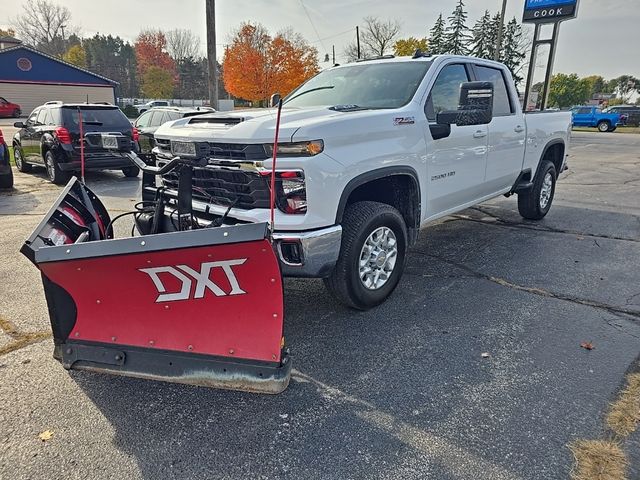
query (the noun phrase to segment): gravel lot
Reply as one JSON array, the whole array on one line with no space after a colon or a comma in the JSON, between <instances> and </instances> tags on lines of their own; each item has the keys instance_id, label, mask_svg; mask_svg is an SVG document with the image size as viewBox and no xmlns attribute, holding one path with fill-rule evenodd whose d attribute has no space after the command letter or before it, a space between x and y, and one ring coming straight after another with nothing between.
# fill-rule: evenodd
<instances>
[{"instance_id":1,"label":"gravel lot","mask_svg":"<svg viewBox=\"0 0 640 480\"><path fill-rule=\"evenodd\" d=\"M575 133L568 171L560 179L552 212L540 224L523 221L517 214L515 199L498 199L448 218L424 230L409 257L406 274L395 294L382 306L366 313L349 311L334 303L319 281L286 280L286 332L296 372L289 389L279 396L264 396L67 371L51 358L52 342L46 337L0 357L0 479L181 479L194 478L419 479L568 479L573 458L566 444L577 439L594 439L603 437L603 416L640 354L640 135ZM24 337L25 333L45 334L50 329L38 271L17 250L60 190L46 181L42 170L29 175L16 173L16 189L0 194L0 348ZM130 209L138 195L139 181L114 173L91 174L87 180L113 214ZM630 477L638 478L640 441L636 435L624 444L634 463ZM44 442L37 435L49 429L53 437ZM579 345L590 340L596 348L588 352Z\"/></svg>"}]
</instances>

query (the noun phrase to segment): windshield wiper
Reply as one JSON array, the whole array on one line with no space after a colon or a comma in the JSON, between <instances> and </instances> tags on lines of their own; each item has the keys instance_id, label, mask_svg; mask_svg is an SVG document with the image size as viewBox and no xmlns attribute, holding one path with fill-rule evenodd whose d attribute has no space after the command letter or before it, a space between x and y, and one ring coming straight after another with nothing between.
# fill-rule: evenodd
<instances>
[{"instance_id":1,"label":"windshield wiper","mask_svg":"<svg viewBox=\"0 0 640 480\"><path fill-rule=\"evenodd\" d=\"M330 86L326 86L318 87L301 92L298 94L286 100L285 104L286 103L290 102L290 101L303 95L309 93L316 91L327 89L331 89L335 87L332 85Z\"/></svg>"}]
</instances>

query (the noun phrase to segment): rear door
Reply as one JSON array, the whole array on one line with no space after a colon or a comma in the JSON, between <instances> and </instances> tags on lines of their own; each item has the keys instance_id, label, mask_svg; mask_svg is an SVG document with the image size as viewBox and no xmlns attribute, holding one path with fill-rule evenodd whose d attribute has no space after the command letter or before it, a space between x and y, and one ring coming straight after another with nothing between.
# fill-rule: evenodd
<instances>
[{"instance_id":1,"label":"rear door","mask_svg":"<svg viewBox=\"0 0 640 480\"><path fill-rule=\"evenodd\" d=\"M487 125L459 126L451 124L451 133L447 137L434 140L429 127L425 133L427 144L427 166L428 184L426 189L427 199L427 216L430 217L457 209L461 206L472 203L483 196L486 190L484 183L487 155ZM431 89L425 105L425 112L429 125L436 125L436 113L447 110L454 110L458 108L461 84L471 79L471 66L466 63L450 63L441 68Z\"/></svg>"},{"instance_id":2,"label":"rear door","mask_svg":"<svg viewBox=\"0 0 640 480\"><path fill-rule=\"evenodd\" d=\"M40 108L36 108L29 116L26 121L25 125L20 134L20 138L23 154L26 161L33 162L42 162L40 155L39 143L36 145L35 134L35 128L40 110Z\"/></svg>"},{"instance_id":3,"label":"rear door","mask_svg":"<svg viewBox=\"0 0 640 480\"><path fill-rule=\"evenodd\" d=\"M510 81L502 69L478 64L474 64L474 70L477 80L492 82L494 86L493 119L488 126L488 152L485 179L487 194L501 191L513 185L521 171L524 157L526 131L524 116L520 109L516 107L517 98L514 89L507 86Z\"/></svg>"}]
</instances>

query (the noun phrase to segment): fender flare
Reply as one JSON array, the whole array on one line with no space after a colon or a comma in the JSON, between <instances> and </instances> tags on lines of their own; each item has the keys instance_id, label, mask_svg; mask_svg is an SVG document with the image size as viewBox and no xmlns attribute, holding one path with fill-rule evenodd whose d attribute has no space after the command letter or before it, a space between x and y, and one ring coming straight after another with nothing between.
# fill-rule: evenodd
<instances>
[{"instance_id":1,"label":"fender flare","mask_svg":"<svg viewBox=\"0 0 640 480\"><path fill-rule=\"evenodd\" d=\"M564 155L566 154L566 146L565 139L557 138L550 141L546 144L538 161L538 164L536 168L536 174L532 177L532 181L537 175L542 163L542 159L546 156L550 148L556 145L562 145L565 150L565 152L563 152L563 156L562 163L564 163ZM558 171L557 173L558 177L562 172Z\"/></svg>"},{"instance_id":2,"label":"fender flare","mask_svg":"<svg viewBox=\"0 0 640 480\"><path fill-rule=\"evenodd\" d=\"M413 181L418 194L418 212L421 208L421 189L418 175L415 169L409 166L392 166L388 167L384 167L369 171L352 178L347 184L343 190L340 198L336 215L336 224L340 224L350 195L359 187L369 182L383 178L394 176L409 176ZM417 218L418 226L420 222L420 214L418 213Z\"/></svg>"}]
</instances>

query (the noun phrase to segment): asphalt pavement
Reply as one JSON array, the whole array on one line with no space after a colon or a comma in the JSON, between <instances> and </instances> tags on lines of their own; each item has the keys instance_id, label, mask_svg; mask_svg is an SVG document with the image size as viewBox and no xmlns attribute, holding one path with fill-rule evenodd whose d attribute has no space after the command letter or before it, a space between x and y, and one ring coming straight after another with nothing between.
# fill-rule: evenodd
<instances>
[{"instance_id":1,"label":"asphalt pavement","mask_svg":"<svg viewBox=\"0 0 640 480\"><path fill-rule=\"evenodd\" d=\"M0 194L0 346L22 344L0 357L0 478L5 479L317 479L568 479L574 457L566 446L577 439L597 439L605 435L602 418L640 356L640 135L574 133L568 171L560 178L552 211L540 223L525 221L518 217L515 198L497 199L447 218L425 229L409 255L405 275L394 295L378 309L356 313L335 303L317 279L285 281L286 335L295 371L289 389L275 397L67 371L51 358L48 317L38 272L17 250L61 189L47 182L43 171L16 175L16 189ZM140 189L139 181L114 173L92 173L86 180L114 215L131 209ZM638 478L640 441L632 436L624 445L633 463L629 477ZM594 350L581 349L582 342L592 342ZM52 436L44 442L38 435L48 430Z\"/></svg>"}]
</instances>

